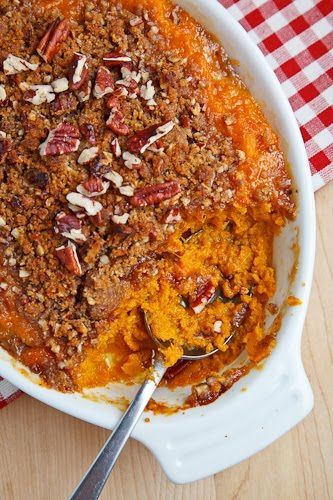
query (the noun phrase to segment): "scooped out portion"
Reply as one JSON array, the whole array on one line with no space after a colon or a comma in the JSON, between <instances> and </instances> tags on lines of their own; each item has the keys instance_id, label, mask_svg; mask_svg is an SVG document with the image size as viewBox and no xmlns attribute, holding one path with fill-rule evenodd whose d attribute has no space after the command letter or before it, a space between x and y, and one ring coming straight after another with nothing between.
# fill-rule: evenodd
<instances>
[{"instance_id":1,"label":"scooped out portion","mask_svg":"<svg viewBox=\"0 0 333 500\"><path fill-rule=\"evenodd\" d=\"M73 372L76 382L82 387L104 385L110 381L120 380L129 382L144 377L150 365L152 342L146 332L142 312L146 312L154 336L165 345L161 350L169 367L173 366L183 355L183 346L197 347L209 352L217 347L222 353L214 355L216 365L224 366L245 348L253 362L264 356L275 341L272 337L270 344L262 342L265 337L263 326L266 304L275 291L274 271L271 265L273 234L278 228L273 219L268 223L263 219L262 212L242 211L231 209L213 212L198 211L177 225L166 241L160 259L153 262L139 288L128 292L113 313L109 330L100 336L93 348L89 349L84 361ZM184 385L192 380L182 380Z\"/></svg>"}]
</instances>

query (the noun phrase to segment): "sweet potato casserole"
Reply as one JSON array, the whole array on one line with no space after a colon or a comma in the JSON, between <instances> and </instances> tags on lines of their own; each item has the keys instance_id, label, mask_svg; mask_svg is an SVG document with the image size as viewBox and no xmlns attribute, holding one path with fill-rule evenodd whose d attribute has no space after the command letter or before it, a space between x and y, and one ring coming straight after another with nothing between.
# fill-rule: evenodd
<instances>
[{"instance_id":1,"label":"sweet potato casserole","mask_svg":"<svg viewBox=\"0 0 333 500\"><path fill-rule=\"evenodd\" d=\"M240 368L221 373L245 348L252 363L257 364L274 346L275 334L263 331L266 310L275 315L277 307L269 301L275 292L275 274L272 265L272 241L282 226L295 215L291 184L278 139L221 46L186 13L168 0L77 1L57 2L0 0L0 304L0 345L44 380L46 384L61 391L73 391L117 381L132 383L144 379L150 366L153 347L143 324L142 309L148 313L155 336L166 342L162 351L169 368L165 381L172 387L196 383L187 404L203 404L215 399L247 370ZM191 363L180 362L183 344L221 351L208 359Z\"/></svg>"}]
</instances>

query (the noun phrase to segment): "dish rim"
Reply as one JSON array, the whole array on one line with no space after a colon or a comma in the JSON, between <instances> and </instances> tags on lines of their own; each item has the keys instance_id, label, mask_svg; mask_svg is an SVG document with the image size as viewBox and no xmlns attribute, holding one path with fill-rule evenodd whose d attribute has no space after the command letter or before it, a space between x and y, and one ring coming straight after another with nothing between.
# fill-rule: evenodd
<instances>
[{"instance_id":1,"label":"dish rim","mask_svg":"<svg viewBox=\"0 0 333 500\"><path fill-rule=\"evenodd\" d=\"M221 404L187 410L185 420L181 414L169 416L152 416L150 426L140 421L132 436L145 444L154 454L170 479L177 483L187 483L215 473L246 458L269 444L304 418L313 406L312 392L301 361L300 344L302 331L312 280L315 244L315 221L314 200L311 177L304 145L295 117L278 81L263 55L244 30L216 0L180 0L176 2L207 27L207 22L215 26L214 32L231 57L239 52L240 70L251 91L251 74L262 79L259 86L264 87L264 92L271 97L270 108L276 111L286 130L289 144L288 159L293 155L292 172L296 175L299 192L299 209L301 213L303 241L298 273L304 280L306 284L301 294L303 304L286 315L283 328L290 328L293 334L288 343L280 341L265 365L265 370L276 382L277 391L276 396L280 406L285 408L282 419L276 422L274 431L270 428L266 434L258 432L255 415L244 439L241 450L235 449L237 438L224 444L219 426L228 419L232 425L232 410L244 411L247 405L253 410L253 402L246 394L237 398L239 402L228 408L223 404L223 419L217 410ZM103 427L113 428L121 412L112 406L86 400L79 394L65 394L37 385L19 371L14 364L8 360L0 364L0 375L31 396L63 412ZM270 395L266 377L257 377L257 402L261 404L261 410L270 414L275 407L267 405L261 397ZM203 447L200 437L203 422L208 419L213 439L209 446ZM221 400L228 401L239 388L238 382ZM221 442L225 453L229 454L226 458L219 453ZM284 359L280 359L279 354L282 348L286 348ZM281 381L276 374L287 376L287 380ZM253 370L245 379L250 381L253 377ZM237 42L237 48L233 49L232 42ZM207 453L210 460L203 460ZM231 426L244 432L243 428ZM250 76L245 76L245 71L249 71ZM179 435L179 424L183 430ZM101 412L95 412L100 406Z\"/></svg>"}]
</instances>

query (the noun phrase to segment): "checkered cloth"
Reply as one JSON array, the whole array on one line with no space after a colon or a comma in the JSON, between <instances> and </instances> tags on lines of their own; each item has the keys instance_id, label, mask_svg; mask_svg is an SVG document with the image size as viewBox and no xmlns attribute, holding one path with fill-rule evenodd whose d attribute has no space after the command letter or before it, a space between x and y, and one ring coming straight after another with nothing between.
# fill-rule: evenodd
<instances>
[{"instance_id":1,"label":"checkered cloth","mask_svg":"<svg viewBox=\"0 0 333 500\"><path fill-rule=\"evenodd\" d=\"M300 127L307 151L311 169L314 190L318 189L333 178L333 12L333 0L219 0L234 18L239 21L248 32L253 41L259 46L278 78L291 104ZM0 409L20 395L20 391L0 377Z\"/></svg>"}]
</instances>

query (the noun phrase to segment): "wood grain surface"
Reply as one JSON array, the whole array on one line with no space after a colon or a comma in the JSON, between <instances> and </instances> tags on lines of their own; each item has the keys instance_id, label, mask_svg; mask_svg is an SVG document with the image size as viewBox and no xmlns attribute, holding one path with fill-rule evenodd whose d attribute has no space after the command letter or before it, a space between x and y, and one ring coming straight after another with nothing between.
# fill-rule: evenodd
<instances>
[{"instance_id":1,"label":"wood grain surface","mask_svg":"<svg viewBox=\"0 0 333 500\"><path fill-rule=\"evenodd\" d=\"M204 499L289 500L308 499L333 500L333 224L333 182L316 194L318 231L315 277L302 345L304 363L314 391L315 407L312 413L295 428L263 451L238 465L207 479L183 486L177 486L169 482L151 454L141 445L133 440L127 445L101 497L105 500L150 500L161 499L198 500ZM23 396L0 412L0 500L59 500L66 499L86 468L108 436L108 432L60 413L27 396Z\"/></svg>"}]
</instances>

